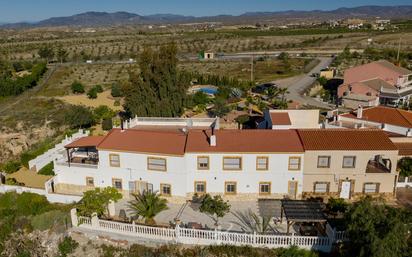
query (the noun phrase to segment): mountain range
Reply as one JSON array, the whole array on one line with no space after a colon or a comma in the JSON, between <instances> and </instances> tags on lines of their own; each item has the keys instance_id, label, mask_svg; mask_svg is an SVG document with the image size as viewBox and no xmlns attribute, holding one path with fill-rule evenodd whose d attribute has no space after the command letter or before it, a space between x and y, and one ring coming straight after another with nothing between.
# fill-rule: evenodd
<instances>
[{"instance_id":1,"label":"mountain range","mask_svg":"<svg viewBox=\"0 0 412 257\"><path fill-rule=\"evenodd\" d=\"M326 11L322 10L302 11L291 10L287 11L269 12L248 12L237 16L231 15L206 16L202 17L187 16L170 14L139 15L134 13L122 12L109 13L105 12L88 12L66 17L55 17L32 23L24 22L17 23L1 24L0 27L7 28L36 27L73 26L87 27L85 26L113 26L126 25L149 24L170 24L200 22L215 22L238 23L243 23L265 21L285 21L303 19L317 20L319 21L331 19L354 18L373 18L377 17L384 18L412 18L412 5L404 6L364 6L349 8L341 8L334 10Z\"/></svg>"}]
</instances>

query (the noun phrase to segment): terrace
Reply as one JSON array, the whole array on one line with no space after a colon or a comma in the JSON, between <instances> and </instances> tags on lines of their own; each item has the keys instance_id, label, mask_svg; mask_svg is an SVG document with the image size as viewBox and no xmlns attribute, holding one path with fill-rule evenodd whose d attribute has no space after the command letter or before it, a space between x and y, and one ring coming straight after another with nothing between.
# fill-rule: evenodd
<instances>
[{"instance_id":1,"label":"terrace","mask_svg":"<svg viewBox=\"0 0 412 257\"><path fill-rule=\"evenodd\" d=\"M61 160L58 161L58 164L71 167L71 166L80 167L91 167L96 168L99 162L99 158L98 151L96 147L102 141L104 137L96 136L88 136L90 137L85 137L75 141L65 146L66 150L66 153Z\"/></svg>"},{"instance_id":2,"label":"terrace","mask_svg":"<svg viewBox=\"0 0 412 257\"><path fill-rule=\"evenodd\" d=\"M366 173L390 173L392 164L391 165L391 160L387 158L385 158L381 155L376 155L376 156L369 160L369 161L366 168Z\"/></svg>"}]
</instances>

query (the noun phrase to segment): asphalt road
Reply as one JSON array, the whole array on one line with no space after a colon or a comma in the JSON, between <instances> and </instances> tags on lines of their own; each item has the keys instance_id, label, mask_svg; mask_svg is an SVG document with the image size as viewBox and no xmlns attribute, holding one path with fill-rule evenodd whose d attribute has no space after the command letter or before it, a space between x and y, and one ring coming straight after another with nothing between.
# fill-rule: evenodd
<instances>
[{"instance_id":1,"label":"asphalt road","mask_svg":"<svg viewBox=\"0 0 412 257\"><path fill-rule=\"evenodd\" d=\"M297 76L290 78L273 81L276 84L284 88L288 88L289 93L287 95L287 99L297 102L301 103L303 105L308 105L320 108L330 109L334 107L333 105L326 104L316 100L309 96L304 96L303 94L306 90L308 88L316 81L315 77L309 76L314 73L319 73L323 69L328 67L332 62L334 58L328 57L319 57L320 63L312 69L309 73Z\"/></svg>"}]
</instances>

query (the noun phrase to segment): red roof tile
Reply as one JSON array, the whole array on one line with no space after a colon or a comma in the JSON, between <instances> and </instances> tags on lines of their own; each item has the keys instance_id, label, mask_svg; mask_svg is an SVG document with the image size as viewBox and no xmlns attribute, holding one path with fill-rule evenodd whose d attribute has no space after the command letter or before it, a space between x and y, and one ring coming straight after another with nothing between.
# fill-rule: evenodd
<instances>
[{"instance_id":1,"label":"red roof tile","mask_svg":"<svg viewBox=\"0 0 412 257\"><path fill-rule=\"evenodd\" d=\"M86 137L83 137L77 140L76 140L69 144L64 147L68 148L72 148L87 147L95 147L106 137L102 136L90 136Z\"/></svg>"},{"instance_id":2,"label":"red roof tile","mask_svg":"<svg viewBox=\"0 0 412 257\"><path fill-rule=\"evenodd\" d=\"M304 151L296 130L216 130L215 133L217 145L215 146L210 146L209 142L209 138L211 134L210 130L205 130L201 131L197 130L189 130L186 148L186 152L211 152L234 153L260 153L293 152L300 153Z\"/></svg>"},{"instance_id":3,"label":"red roof tile","mask_svg":"<svg viewBox=\"0 0 412 257\"><path fill-rule=\"evenodd\" d=\"M346 151L355 150L397 150L396 146L391 141L384 131L376 129L377 130L365 129L308 129L306 130L298 130L298 133L304 146L305 150L348 150Z\"/></svg>"},{"instance_id":4,"label":"red roof tile","mask_svg":"<svg viewBox=\"0 0 412 257\"><path fill-rule=\"evenodd\" d=\"M287 112L270 112L271 122L272 120L272 125L291 125L291 123L289 115Z\"/></svg>"},{"instance_id":5,"label":"red roof tile","mask_svg":"<svg viewBox=\"0 0 412 257\"><path fill-rule=\"evenodd\" d=\"M399 150L399 155L404 156L412 156L412 143L396 143L398 142L394 143Z\"/></svg>"},{"instance_id":6,"label":"red roof tile","mask_svg":"<svg viewBox=\"0 0 412 257\"><path fill-rule=\"evenodd\" d=\"M374 107L363 109L363 114L361 120L369 121L373 122L382 123L404 127L412 128L412 112L400 109L381 106L376 106L378 107ZM350 118L357 119L356 111L342 115L340 116Z\"/></svg>"},{"instance_id":7,"label":"red roof tile","mask_svg":"<svg viewBox=\"0 0 412 257\"><path fill-rule=\"evenodd\" d=\"M130 129L122 131L119 129L113 129L97 147L99 149L109 150L126 151L143 153L147 153L171 155L184 155L186 136L183 132L174 131L151 131Z\"/></svg>"}]
</instances>

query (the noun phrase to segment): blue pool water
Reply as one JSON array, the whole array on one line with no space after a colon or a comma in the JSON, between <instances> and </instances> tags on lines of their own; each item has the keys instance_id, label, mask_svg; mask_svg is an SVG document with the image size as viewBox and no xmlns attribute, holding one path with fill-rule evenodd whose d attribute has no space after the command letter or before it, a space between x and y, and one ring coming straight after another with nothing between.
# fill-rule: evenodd
<instances>
[{"instance_id":1,"label":"blue pool water","mask_svg":"<svg viewBox=\"0 0 412 257\"><path fill-rule=\"evenodd\" d=\"M207 94L211 94L213 95L217 93L217 89L213 88L202 88L198 90L201 91Z\"/></svg>"}]
</instances>

